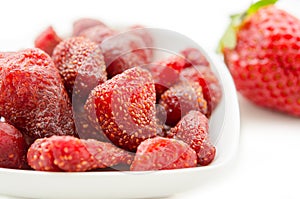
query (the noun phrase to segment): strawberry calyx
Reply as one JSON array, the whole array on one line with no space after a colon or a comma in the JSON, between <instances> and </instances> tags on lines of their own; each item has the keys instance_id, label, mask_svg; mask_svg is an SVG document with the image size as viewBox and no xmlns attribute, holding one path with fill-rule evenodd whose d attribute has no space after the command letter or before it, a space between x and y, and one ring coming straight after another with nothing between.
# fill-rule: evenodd
<instances>
[{"instance_id":1,"label":"strawberry calyx","mask_svg":"<svg viewBox=\"0 0 300 199\"><path fill-rule=\"evenodd\" d=\"M218 53L222 53L225 48L228 49L234 49L235 47L237 42L236 33L241 25L242 25L243 21L250 16L255 13L260 9L266 6L272 5L276 3L278 0L261 0L251 5L250 6L246 11L242 13L236 14L230 16L231 20L231 21L229 25L221 39L217 50Z\"/></svg>"}]
</instances>

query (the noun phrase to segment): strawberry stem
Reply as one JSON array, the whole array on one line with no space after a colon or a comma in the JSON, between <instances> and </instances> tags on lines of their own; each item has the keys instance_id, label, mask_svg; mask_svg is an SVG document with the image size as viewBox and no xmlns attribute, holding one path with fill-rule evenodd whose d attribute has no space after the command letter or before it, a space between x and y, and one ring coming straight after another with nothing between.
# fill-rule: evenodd
<instances>
[{"instance_id":1,"label":"strawberry stem","mask_svg":"<svg viewBox=\"0 0 300 199\"><path fill-rule=\"evenodd\" d=\"M231 22L227 29L226 30L219 43L218 50L217 48L217 53L222 53L223 49L225 48L230 49L234 49L236 45L237 41L236 34L240 26L243 22L245 18L256 12L261 8L266 6L275 4L278 0L261 0L251 5L245 12L238 14L232 15L231 18Z\"/></svg>"},{"instance_id":2,"label":"strawberry stem","mask_svg":"<svg viewBox=\"0 0 300 199\"><path fill-rule=\"evenodd\" d=\"M251 5L248 9L246 13L248 14L246 15L248 15L252 14L256 12L261 8L266 6L275 4L278 0L263 0L259 1Z\"/></svg>"}]
</instances>

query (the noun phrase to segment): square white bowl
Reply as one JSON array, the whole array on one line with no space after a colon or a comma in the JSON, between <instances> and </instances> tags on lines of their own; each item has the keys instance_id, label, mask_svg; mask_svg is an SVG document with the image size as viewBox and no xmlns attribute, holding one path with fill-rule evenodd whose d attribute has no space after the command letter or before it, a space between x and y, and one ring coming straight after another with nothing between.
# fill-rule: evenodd
<instances>
[{"instance_id":1,"label":"square white bowl","mask_svg":"<svg viewBox=\"0 0 300 199\"><path fill-rule=\"evenodd\" d=\"M184 169L159 171L137 172L120 172L116 171L98 172L64 173L17 170L0 168L0 194L18 197L59 199L66 198L74 199L79 198L144 198L163 197L186 191L192 189L201 187L206 182L220 176L224 170L225 166L231 161L236 153L238 147L240 127L240 122L239 109L236 91L233 81L225 65L217 55L203 53L208 56L212 67L220 82L222 89L222 100L213 114L210 120L210 133L217 150L215 159L209 166ZM177 52L187 47L193 47L200 48L197 44L184 36L171 31L155 29L149 29L153 35L157 48L166 49Z\"/></svg>"}]
</instances>

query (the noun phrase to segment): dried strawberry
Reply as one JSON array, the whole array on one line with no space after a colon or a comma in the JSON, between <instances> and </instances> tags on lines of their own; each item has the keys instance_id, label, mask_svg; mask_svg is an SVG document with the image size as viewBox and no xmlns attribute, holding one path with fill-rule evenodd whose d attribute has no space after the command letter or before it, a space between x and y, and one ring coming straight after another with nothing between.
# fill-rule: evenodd
<instances>
[{"instance_id":1,"label":"dried strawberry","mask_svg":"<svg viewBox=\"0 0 300 199\"><path fill-rule=\"evenodd\" d=\"M75 36L79 36L81 32L92 27L97 26L107 26L104 23L96 19L88 18L83 18L76 20L73 24L73 34L71 35Z\"/></svg>"},{"instance_id":2,"label":"dried strawberry","mask_svg":"<svg viewBox=\"0 0 300 199\"><path fill-rule=\"evenodd\" d=\"M96 139L96 140L108 142L109 141L105 134L103 134L102 130L99 128L95 128L91 121L88 119L88 115L84 109L83 105L79 105L75 107L73 105L74 118L76 130L76 132L81 139Z\"/></svg>"},{"instance_id":3,"label":"dried strawberry","mask_svg":"<svg viewBox=\"0 0 300 199\"><path fill-rule=\"evenodd\" d=\"M114 145L110 143L102 142L93 139L89 139L87 140L82 140L88 150L92 155L97 163L97 168L105 168L114 166L120 164L125 164L130 165L132 162L134 157L131 153L119 148Z\"/></svg>"},{"instance_id":4,"label":"dried strawberry","mask_svg":"<svg viewBox=\"0 0 300 199\"><path fill-rule=\"evenodd\" d=\"M155 104L155 93L153 81L149 72L138 67L137 67L126 70L126 71L99 85L94 89L92 91L85 105L85 108L89 115L89 119L92 121L96 128L101 128L106 136L117 146L130 151L135 151L138 145L144 140L151 137L155 137L156 133Z\"/></svg>"},{"instance_id":5,"label":"dried strawberry","mask_svg":"<svg viewBox=\"0 0 300 199\"><path fill-rule=\"evenodd\" d=\"M62 171L58 166L54 164L54 158L52 152L52 147L53 149L52 143L47 140L50 138L42 138L38 139L33 142L28 150L27 155L27 159L29 166L35 170L44 171Z\"/></svg>"},{"instance_id":6,"label":"dried strawberry","mask_svg":"<svg viewBox=\"0 0 300 199\"><path fill-rule=\"evenodd\" d=\"M149 55L147 56L153 58L153 53L154 41L150 31L148 29L141 25L134 25L129 28L130 31L131 29L131 33L136 35L140 37L144 42L145 43L146 53Z\"/></svg>"},{"instance_id":7,"label":"dried strawberry","mask_svg":"<svg viewBox=\"0 0 300 199\"><path fill-rule=\"evenodd\" d=\"M174 136L174 138L181 140L188 144L192 149L194 149L197 155L197 160L200 165L204 166L210 164L213 160L215 156L216 150L212 144L209 137L208 124L208 120L205 115L198 111L190 111L187 115L183 117L180 121L175 127L171 129L169 134Z\"/></svg>"},{"instance_id":8,"label":"dried strawberry","mask_svg":"<svg viewBox=\"0 0 300 199\"><path fill-rule=\"evenodd\" d=\"M193 66L210 66L210 65L207 59L203 53L199 50L195 48L187 48L180 52L180 54L181 54L185 57L186 61L186 65L185 63L184 68L190 67Z\"/></svg>"},{"instance_id":9,"label":"dried strawberry","mask_svg":"<svg viewBox=\"0 0 300 199\"><path fill-rule=\"evenodd\" d=\"M128 30L132 30L132 33L137 35L141 37L145 43L147 47L153 47L154 42L152 36L148 30L148 29L141 25L135 25L128 28L130 29Z\"/></svg>"},{"instance_id":10,"label":"dried strawberry","mask_svg":"<svg viewBox=\"0 0 300 199\"><path fill-rule=\"evenodd\" d=\"M11 125L7 123L3 122L0 121L0 167L9 168L19 169L26 168L26 159L27 145L23 136L20 131Z\"/></svg>"},{"instance_id":11,"label":"dried strawberry","mask_svg":"<svg viewBox=\"0 0 300 199\"><path fill-rule=\"evenodd\" d=\"M36 140L31 146L28 151L27 157L28 163L32 168L36 170L47 171L62 171L75 172L91 170L91 169L96 168L96 164L94 158L87 149L80 139L70 136L53 136L49 138L44 138Z\"/></svg>"},{"instance_id":12,"label":"dried strawberry","mask_svg":"<svg viewBox=\"0 0 300 199\"><path fill-rule=\"evenodd\" d=\"M146 140L141 143L138 148L133 162L130 168L131 171L139 171L158 170L177 169L193 167L197 166L197 157L195 151L192 149L185 143L179 140L172 139L159 137Z\"/></svg>"},{"instance_id":13,"label":"dried strawberry","mask_svg":"<svg viewBox=\"0 0 300 199\"><path fill-rule=\"evenodd\" d=\"M106 68L103 57L100 47L96 44L82 37L75 37L62 41L55 49L52 57L56 66L59 70L60 74L63 79L64 84L68 92L69 96L76 99L75 103L83 101L84 102L92 89L97 85L106 81Z\"/></svg>"},{"instance_id":14,"label":"dried strawberry","mask_svg":"<svg viewBox=\"0 0 300 199\"><path fill-rule=\"evenodd\" d=\"M182 117L192 110L197 110L205 114L207 113L207 103L205 99L204 99L202 87L198 83L194 82L180 82L167 90L161 97L160 104L166 109L167 115L166 124L170 126L175 126L179 122Z\"/></svg>"},{"instance_id":15,"label":"dried strawberry","mask_svg":"<svg viewBox=\"0 0 300 199\"><path fill-rule=\"evenodd\" d=\"M52 26L49 26L48 28L41 33L40 34L35 40L35 47L38 48L39 48L44 51L51 56L54 49L56 45L58 45L62 40L56 33Z\"/></svg>"},{"instance_id":16,"label":"dried strawberry","mask_svg":"<svg viewBox=\"0 0 300 199\"><path fill-rule=\"evenodd\" d=\"M0 115L6 118L7 121L12 124L23 133L28 135L32 139L34 139L54 135L75 135L74 130L74 124L70 102L58 71L51 59L46 53L38 49L28 49L16 53L1 61L2 71L0 74Z\"/></svg>"},{"instance_id":17,"label":"dried strawberry","mask_svg":"<svg viewBox=\"0 0 300 199\"><path fill-rule=\"evenodd\" d=\"M103 50L105 61L107 68L108 78L111 78L116 75L121 73L126 70L133 67L140 66L147 64L151 62L152 58L146 48L147 47L145 43L142 38L138 35L134 34L131 32L127 32L115 36L108 39L101 43L101 46Z\"/></svg>"},{"instance_id":18,"label":"dried strawberry","mask_svg":"<svg viewBox=\"0 0 300 199\"><path fill-rule=\"evenodd\" d=\"M167 59L160 61L156 63L146 65L145 68L151 72L153 78L155 83L156 97L157 102L158 102L162 94L168 89L172 86L179 81L179 75L185 64L185 59L179 56L172 56Z\"/></svg>"},{"instance_id":19,"label":"dried strawberry","mask_svg":"<svg viewBox=\"0 0 300 199\"><path fill-rule=\"evenodd\" d=\"M79 36L85 37L86 38L96 43L96 44L100 44L106 39L116 34L117 32L114 30L106 26L102 25L97 25L92 27L91 27L80 32Z\"/></svg>"},{"instance_id":20,"label":"dried strawberry","mask_svg":"<svg viewBox=\"0 0 300 199\"><path fill-rule=\"evenodd\" d=\"M257 105L300 117L300 55L299 51L300 47L300 20L286 11L280 9L274 4L277 0L271 1L263 0L255 3L246 11L240 14L234 15L232 22L222 40L220 46L225 58L225 62L235 82L236 88L243 96Z\"/></svg>"},{"instance_id":21,"label":"dried strawberry","mask_svg":"<svg viewBox=\"0 0 300 199\"><path fill-rule=\"evenodd\" d=\"M58 171L77 172L81 172L101 168L105 168L114 166L120 164L131 164L133 159L133 155L128 152L121 149L109 143L101 142L96 140L90 139L86 140L77 138L70 136L54 136L47 138L37 139L30 147L27 154L28 163L33 169L43 171Z\"/></svg>"},{"instance_id":22,"label":"dried strawberry","mask_svg":"<svg viewBox=\"0 0 300 199\"><path fill-rule=\"evenodd\" d=\"M199 84L202 88L204 97L207 102L208 107L208 111L206 115L206 116L210 117L212 111L216 108L220 101L222 94L221 87L217 78L213 72L210 67L204 66L194 66L192 67L186 68L182 71L180 75L182 80L184 81L188 80L189 81L198 82Z\"/></svg>"}]
</instances>

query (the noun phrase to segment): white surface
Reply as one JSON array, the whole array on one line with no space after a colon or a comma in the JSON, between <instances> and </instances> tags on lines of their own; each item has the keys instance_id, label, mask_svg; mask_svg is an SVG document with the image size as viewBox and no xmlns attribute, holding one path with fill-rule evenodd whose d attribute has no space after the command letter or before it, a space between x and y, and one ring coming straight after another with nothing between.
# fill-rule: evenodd
<instances>
[{"instance_id":1,"label":"white surface","mask_svg":"<svg viewBox=\"0 0 300 199\"><path fill-rule=\"evenodd\" d=\"M34 6L31 1L6 1L1 3L0 22L0 50L13 50L31 45L33 39L37 32L49 24L54 24L58 22L69 22L81 16L93 16L101 18L105 21L115 21L131 23L137 22L155 27L170 29L182 33L196 41L206 49L211 52L216 48L217 42L228 23L228 15L239 11L250 4L251 0L208 0L192 1L188 0L180 1L116 1L112 0L106 1L90 1L86 0L74 3L70 1L39 1L40 6ZM217 178L210 181L203 187L203 184L193 191L175 196L171 199L190 199L203 198L208 199L231 198L270 198L274 199L289 198L300 198L299 184L300 174L300 160L299 156L300 148L300 119L291 117L261 109L240 98L241 120L241 132L239 153L228 169ZM296 0L282 0L281 4L299 16L300 2ZM54 26L61 32L67 32L71 27ZM8 197L0 197L0 199L8 199ZM68 4L73 6L67 9Z\"/></svg>"}]
</instances>

